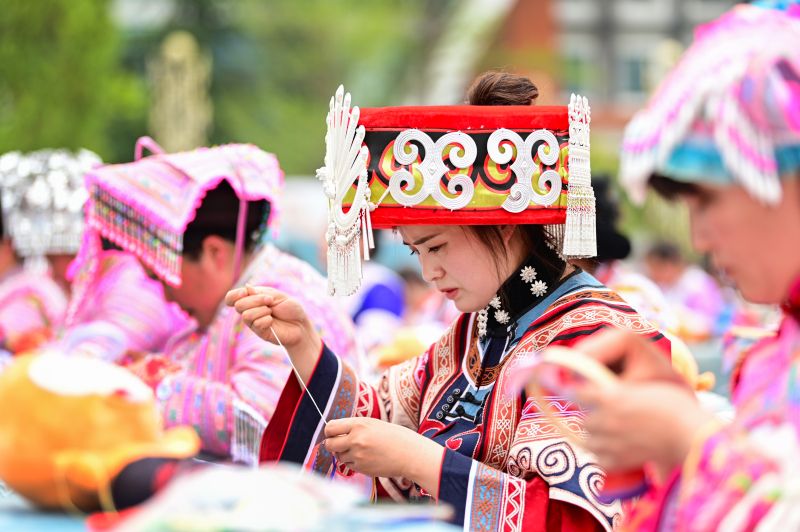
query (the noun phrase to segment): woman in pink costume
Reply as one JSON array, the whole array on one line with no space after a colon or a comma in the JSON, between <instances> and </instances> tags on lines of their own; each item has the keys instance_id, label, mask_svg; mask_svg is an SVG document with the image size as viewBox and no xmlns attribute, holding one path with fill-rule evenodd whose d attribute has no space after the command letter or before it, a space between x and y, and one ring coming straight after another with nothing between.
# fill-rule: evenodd
<instances>
[{"instance_id":1,"label":"woman in pink costume","mask_svg":"<svg viewBox=\"0 0 800 532\"><path fill-rule=\"evenodd\" d=\"M165 300L164 289L159 282L150 278L135 256L127 252L113 249L102 249L99 237L90 230L83 245L92 248L94 256L90 268L76 273L73 280L72 296L69 302L63 327L59 335L59 340L65 352L91 356L119 362L130 356L141 352L162 350L166 345L168 340L178 332L192 326L191 320L178 306Z\"/></svg>"},{"instance_id":2,"label":"woman in pink costume","mask_svg":"<svg viewBox=\"0 0 800 532\"><path fill-rule=\"evenodd\" d=\"M800 181L800 6L790 2L781 9L743 4L698 31L695 42L646 107L629 125L624 138L622 177L629 186L642 191L647 182L664 195L685 199L691 216L693 244L699 251L709 253L716 266L727 274L748 301L782 305L784 316L778 333L755 344L738 366L732 381L736 418L725 427L712 415L700 408L689 390L675 384L668 364L644 343L629 334L614 332L585 341L577 347L606 363L622 367L620 387L581 391L578 398L589 407L587 446L610 471L625 471L647 465L660 477L628 521L631 530L800 530L800 504L797 487L800 464Z\"/></svg>"},{"instance_id":3,"label":"woman in pink costume","mask_svg":"<svg viewBox=\"0 0 800 532\"><path fill-rule=\"evenodd\" d=\"M25 350L51 338L63 320L70 288L65 273L67 264L71 261L80 246L83 223L82 207L87 196L83 183L83 176L91 167L100 163L99 157L86 149L75 153L64 150L41 150L25 154L11 151L0 157L0 183L2 191L2 221L0 225L0 339L11 352Z\"/></svg>"},{"instance_id":4,"label":"woman in pink costume","mask_svg":"<svg viewBox=\"0 0 800 532\"><path fill-rule=\"evenodd\" d=\"M200 435L204 451L221 456L229 456L237 413L242 405L268 421L291 369L283 349L265 343L246 327L237 313L222 303L228 289L253 284L272 286L303 300L319 333L345 352L357 353L352 323L332 299L325 295L326 282L311 266L261 242L265 229L276 222L284 178L276 158L251 145L230 145L166 155L150 139L140 139L135 163L106 166L87 174L87 185L91 194L88 209L88 225L106 239L135 255L163 285L166 296L193 318L193 326L175 331L160 354L136 355L130 367L155 389L167 426L193 425ZM159 153L145 158L138 157L144 145ZM91 252L79 260L91 262Z\"/></svg>"}]
</instances>

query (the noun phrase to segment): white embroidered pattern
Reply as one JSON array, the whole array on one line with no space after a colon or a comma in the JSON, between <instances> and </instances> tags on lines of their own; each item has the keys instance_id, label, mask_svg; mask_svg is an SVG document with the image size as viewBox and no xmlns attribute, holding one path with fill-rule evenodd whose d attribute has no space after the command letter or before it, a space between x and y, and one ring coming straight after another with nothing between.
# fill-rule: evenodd
<instances>
[{"instance_id":1,"label":"white embroidered pattern","mask_svg":"<svg viewBox=\"0 0 800 532\"><path fill-rule=\"evenodd\" d=\"M416 170L422 174L422 184L418 191L412 194L406 193L418 187L413 173L403 167L392 174L389 184L389 190L394 200L405 206L416 206L431 196L441 205L452 210L460 209L471 202L474 192L474 183L469 175L459 173L450 176L447 190L453 197L445 195L440 185L442 177L450 171L444 160L445 150L449 148L449 162L459 169L468 168L474 163L477 156L477 147L474 140L467 134L460 132L447 133L434 142L429 135L419 129L407 129L398 134L393 147L394 160L401 165L412 165L418 160L419 148L412 141L418 142L424 148L424 157ZM454 149L460 145L460 150Z\"/></svg>"},{"instance_id":2,"label":"white embroidered pattern","mask_svg":"<svg viewBox=\"0 0 800 532\"><path fill-rule=\"evenodd\" d=\"M532 178L538 167L533 158L533 148L540 141L537 153L542 164L553 165L558 161L560 150L557 138L551 131L542 129L531 132L524 140L518 133L502 127L491 134L487 143L487 151L491 159L498 164L505 164L512 160L515 150L517 155L510 166L518 181L510 189L508 197L502 205L505 210L514 213L522 212L530 206L531 201L537 205L550 206L559 198L561 191L561 176L551 168L540 173L536 189L548 191L542 195L534 189Z\"/></svg>"}]
</instances>

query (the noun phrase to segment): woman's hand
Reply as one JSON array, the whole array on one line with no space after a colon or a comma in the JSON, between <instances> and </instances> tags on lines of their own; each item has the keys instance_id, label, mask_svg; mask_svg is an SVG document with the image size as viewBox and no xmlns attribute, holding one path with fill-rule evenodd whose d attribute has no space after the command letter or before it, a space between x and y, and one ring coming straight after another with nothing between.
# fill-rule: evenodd
<instances>
[{"instance_id":1,"label":"woman's hand","mask_svg":"<svg viewBox=\"0 0 800 532\"><path fill-rule=\"evenodd\" d=\"M625 382L612 391L587 388L579 393L578 400L589 411L584 427L588 435L584 446L597 456L599 465L609 471L626 471L642 467L646 463L653 463L663 476L682 464L688 453L698 429L714 419L713 415L701 408L692 392L675 384L660 382Z\"/></svg>"},{"instance_id":2,"label":"woman's hand","mask_svg":"<svg viewBox=\"0 0 800 532\"><path fill-rule=\"evenodd\" d=\"M329 421L325 430L326 439L324 444L329 451L335 454L337 460L355 471L369 476L384 477L402 477L415 482L434 497L438 495L440 471L444 448L435 442L405 427L372 418L346 418Z\"/></svg>"},{"instance_id":3,"label":"woman's hand","mask_svg":"<svg viewBox=\"0 0 800 532\"><path fill-rule=\"evenodd\" d=\"M584 427L588 433L585 447L596 455L601 466L610 471L625 471L640 467L647 462L654 463L662 473L666 473L682 463L688 452L695 433L703 425L714 419L713 415L700 407L693 392L681 377L674 372L666 356L651 343L629 331L615 330L601 333L578 344L576 348L615 370L620 378L618 385L605 388L589 385L584 386L578 391L577 400L588 412Z\"/></svg>"},{"instance_id":4,"label":"woman's hand","mask_svg":"<svg viewBox=\"0 0 800 532\"><path fill-rule=\"evenodd\" d=\"M241 316L246 325L250 328L260 337L265 340L276 344L280 343L288 349L306 341L310 330L313 331L313 327L310 323L302 307L297 301L274 289L266 287L254 287L250 285L230 290L225 297L225 304L233 307ZM274 338L277 333L278 339Z\"/></svg>"},{"instance_id":5,"label":"woman's hand","mask_svg":"<svg viewBox=\"0 0 800 532\"><path fill-rule=\"evenodd\" d=\"M232 289L226 294L225 301L226 305L231 306L241 315L245 324L261 338L272 343L282 345L287 351L304 381L310 378L322 348L322 341L301 305L295 300L273 288L248 286Z\"/></svg>"}]
</instances>

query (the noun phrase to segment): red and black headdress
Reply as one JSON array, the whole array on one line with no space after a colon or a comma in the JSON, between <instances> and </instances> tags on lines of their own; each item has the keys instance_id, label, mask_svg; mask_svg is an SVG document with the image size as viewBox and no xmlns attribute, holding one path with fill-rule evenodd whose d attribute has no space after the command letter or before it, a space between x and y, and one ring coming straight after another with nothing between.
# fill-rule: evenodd
<instances>
[{"instance_id":1,"label":"red and black headdress","mask_svg":"<svg viewBox=\"0 0 800 532\"><path fill-rule=\"evenodd\" d=\"M329 201L328 246L328 274L331 293L352 294L360 284L361 250L368 259L373 228L387 228L413 224L434 225L546 224L558 238L564 257L586 257L596 255L594 208L589 155L589 108L587 100L573 95L569 106L450 106L359 109L350 105L350 96L340 87L331 102L327 123L325 166L317 171Z\"/></svg>"}]
</instances>

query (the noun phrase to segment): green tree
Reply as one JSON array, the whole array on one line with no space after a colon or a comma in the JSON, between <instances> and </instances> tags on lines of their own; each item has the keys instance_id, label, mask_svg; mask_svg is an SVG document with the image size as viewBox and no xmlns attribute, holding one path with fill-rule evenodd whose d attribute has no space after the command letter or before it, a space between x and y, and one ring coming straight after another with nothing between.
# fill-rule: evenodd
<instances>
[{"instance_id":1,"label":"green tree","mask_svg":"<svg viewBox=\"0 0 800 532\"><path fill-rule=\"evenodd\" d=\"M321 164L324 147L325 117L329 100L340 83L353 93L354 103L363 106L398 103L405 87L404 78L413 72L412 65L425 45L424 23L429 14L424 1L375 0L370 2L348 0L268 1L248 0L241 3L237 15L252 55L249 74L253 83L232 83L217 100L218 115L216 137L252 141L277 154L286 173L311 173Z\"/></svg>"},{"instance_id":2,"label":"green tree","mask_svg":"<svg viewBox=\"0 0 800 532\"><path fill-rule=\"evenodd\" d=\"M4 0L0 13L0 152L16 149L27 151L47 147L90 148L105 158L115 159L109 134L112 121L123 122L145 112L143 86L120 71L117 56L119 41L116 29L109 17L109 0Z\"/></svg>"},{"instance_id":3,"label":"green tree","mask_svg":"<svg viewBox=\"0 0 800 532\"><path fill-rule=\"evenodd\" d=\"M423 54L448 3L443 0L373 0L366 2L345 0L174 0L170 18L162 26L125 34L125 65L143 76L146 63L166 35L177 29L189 31L211 55L213 68L211 90L214 112L211 143L251 142L277 155L287 174L311 174L321 164L324 149L325 115L330 97L341 82L351 93L359 106L399 104L415 63Z\"/></svg>"}]
</instances>

